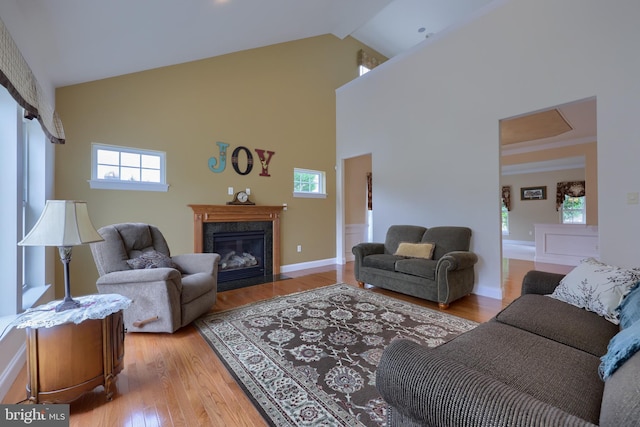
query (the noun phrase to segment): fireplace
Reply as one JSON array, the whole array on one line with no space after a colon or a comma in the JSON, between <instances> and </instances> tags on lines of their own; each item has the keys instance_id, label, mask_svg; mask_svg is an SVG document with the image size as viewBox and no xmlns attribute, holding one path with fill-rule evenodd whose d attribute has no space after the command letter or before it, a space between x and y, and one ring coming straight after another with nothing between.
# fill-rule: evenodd
<instances>
[{"instance_id":1,"label":"fireplace","mask_svg":"<svg viewBox=\"0 0 640 427\"><path fill-rule=\"evenodd\" d=\"M203 252L211 252L218 253L220 257L218 268L218 282L224 282L261 276L269 276L273 274L272 261L272 227L270 222L231 222L209 223L204 224L204 243Z\"/></svg>"},{"instance_id":2,"label":"fireplace","mask_svg":"<svg viewBox=\"0 0 640 427\"><path fill-rule=\"evenodd\" d=\"M240 268L229 268L229 263L225 266L220 264L218 270L218 282L224 283L220 289L231 289L239 282L250 281L254 278L280 276L280 217L283 207L279 206L239 205L189 205L194 213L194 252L217 253L221 255L221 263L226 256L235 265L244 262L250 265L255 257L256 265L247 266ZM242 258L233 258L236 254ZM259 245L263 250L258 250ZM250 255L240 255L246 253Z\"/></svg>"},{"instance_id":3,"label":"fireplace","mask_svg":"<svg viewBox=\"0 0 640 427\"><path fill-rule=\"evenodd\" d=\"M213 234L213 252L218 253L220 257L218 273L218 282L222 282L247 278L252 277L265 275L264 261L265 253L265 246L264 231L250 231L246 232L219 232Z\"/></svg>"}]
</instances>

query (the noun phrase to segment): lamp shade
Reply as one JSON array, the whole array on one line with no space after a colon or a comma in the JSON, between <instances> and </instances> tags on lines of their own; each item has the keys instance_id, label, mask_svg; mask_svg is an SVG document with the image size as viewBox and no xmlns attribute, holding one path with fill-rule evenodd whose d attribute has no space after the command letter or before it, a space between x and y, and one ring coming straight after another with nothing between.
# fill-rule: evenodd
<instances>
[{"instance_id":1,"label":"lamp shade","mask_svg":"<svg viewBox=\"0 0 640 427\"><path fill-rule=\"evenodd\" d=\"M49 246L66 247L101 241L105 240L98 233L92 224L88 214L87 203L83 201L61 200L47 200L42 214L33 228L18 245L23 246Z\"/></svg>"}]
</instances>

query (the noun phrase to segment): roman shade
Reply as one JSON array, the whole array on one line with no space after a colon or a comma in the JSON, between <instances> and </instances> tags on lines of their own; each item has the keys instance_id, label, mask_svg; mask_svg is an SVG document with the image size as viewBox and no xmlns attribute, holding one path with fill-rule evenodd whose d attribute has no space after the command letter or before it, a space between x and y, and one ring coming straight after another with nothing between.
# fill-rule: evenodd
<instances>
[{"instance_id":1,"label":"roman shade","mask_svg":"<svg viewBox=\"0 0 640 427\"><path fill-rule=\"evenodd\" d=\"M29 119L38 119L48 139L53 143L63 144L65 140L63 125L53 107L46 98L43 90L37 81L29 66L16 45L4 23L0 19L0 85L4 86L20 106L25 109L25 117Z\"/></svg>"}]
</instances>

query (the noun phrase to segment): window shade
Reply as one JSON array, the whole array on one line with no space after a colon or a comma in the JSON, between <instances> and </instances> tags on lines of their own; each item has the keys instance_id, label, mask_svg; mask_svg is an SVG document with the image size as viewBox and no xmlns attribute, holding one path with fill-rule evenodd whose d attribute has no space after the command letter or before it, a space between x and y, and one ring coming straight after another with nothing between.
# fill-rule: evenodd
<instances>
[{"instance_id":1,"label":"window shade","mask_svg":"<svg viewBox=\"0 0 640 427\"><path fill-rule=\"evenodd\" d=\"M63 144L66 140L62 123L50 102L46 99L45 94L1 19L0 19L0 84L5 87L20 106L25 109L25 117L29 119L38 119L48 139L53 143Z\"/></svg>"}]
</instances>

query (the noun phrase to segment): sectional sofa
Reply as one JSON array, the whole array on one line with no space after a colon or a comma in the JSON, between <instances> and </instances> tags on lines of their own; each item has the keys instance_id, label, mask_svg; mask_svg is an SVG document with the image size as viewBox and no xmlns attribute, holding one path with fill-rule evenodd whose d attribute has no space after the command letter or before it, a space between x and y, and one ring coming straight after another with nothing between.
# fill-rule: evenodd
<instances>
[{"instance_id":1,"label":"sectional sofa","mask_svg":"<svg viewBox=\"0 0 640 427\"><path fill-rule=\"evenodd\" d=\"M577 278L574 283L578 298L568 296L565 276L537 271L530 271L523 280L522 295L492 319L436 348L427 348L408 340L395 340L384 350L377 372L376 386L388 404L388 426L417 426L592 426L623 427L640 425L640 352L636 352L640 347L640 288L637 284L640 271L629 271L623 279L604 272L605 281L615 277L608 288L616 290L604 307L598 299L605 293L588 279Z\"/></svg>"}]
</instances>

